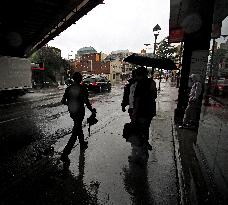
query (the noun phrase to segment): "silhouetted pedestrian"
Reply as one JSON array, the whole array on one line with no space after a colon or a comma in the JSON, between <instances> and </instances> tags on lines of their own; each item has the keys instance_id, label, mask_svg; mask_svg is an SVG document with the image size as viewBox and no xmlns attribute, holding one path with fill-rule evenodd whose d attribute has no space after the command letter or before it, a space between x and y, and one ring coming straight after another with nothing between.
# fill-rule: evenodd
<instances>
[{"instance_id":1,"label":"silhouetted pedestrian","mask_svg":"<svg viewBox=\"0 0 228 205\"><path fill-rule=\"evenodd\" d=\"M143 67L139 67L136 71L136 81L137 83L134 94L134 105L133 109L132 120L140 130L143 137L144 142L146 143L149 150L153 149L152 148L148 141L149 139L149 130L152 118L156 115L156 103L155 99L157 98L157 93L156 84L153 78L148 78L147 75L148 74L147 69Z\"/></svg>"},{"instance_id":2,"label":"silhouetted pedestrian","mask_svg":"<svg viewBox=\"0 0 228 205\"><path fill-rule=\"evenodd\" d=\"M128 80L128 84L126 86L125 84L123 98L121 105L122 107L122 111L125 112L126 110L126 106L129 106L128 111L130 118L131 120L132 118L133 109L134 93L136 86L137 83L135 78L136 72L134 69L132 72L132 77Z\"/></svg>"},{"instance_id":3,"label":"silhouetted pedestrian","mask_svg":"<svg viewBox=\"0 0 228 205\"><path fill-rule=\"evenodd\" d=\"M62 99L62 103L68 106L68 110L70 114L70 116L73 120L74 122L74 126L72 132L72 134L66 146L65 147L61 156L61 161L65 162L69 161L68 155L70 154L78 136L80 145L80 149L86 149L88 146L88 142L84 141L84 136L82 128L82 122L84 118L85 114L85 108L84 103L87 107L92 113L96 113L96 109L92 107L90 102L89 101L87 88L80 84L82 80L82 75L78 72L73 73L73 78L74 82L68 87L66 89Z\"/></svg>"}]
</instances>

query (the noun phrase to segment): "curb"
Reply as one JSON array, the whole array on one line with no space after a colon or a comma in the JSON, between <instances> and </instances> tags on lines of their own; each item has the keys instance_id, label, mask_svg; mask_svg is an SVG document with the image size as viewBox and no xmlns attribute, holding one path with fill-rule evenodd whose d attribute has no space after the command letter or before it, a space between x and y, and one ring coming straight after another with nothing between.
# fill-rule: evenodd
<instances>
[{"instance_id":1,"label":"curb","mask_svg":"<svg viewBox=\"0 0 228 205\"><path fill-rule=\"evenodd\" d=\"M180 205L184 205L186 200L184 188L185 186L184 180L184 176L181 163L181 159L179 153L179 142L177 138L177 135L175 127L176 126L171 119L172 127L173 144L174 150L174 159L176 167L176 176L177 180L178 194L178 204Z\"/></svg>"},{"instance_id":2,"label":"curb","mask_svg":"<svg viewBox=\"0 0 228 205\"><path fill-rule=\"evenodd\" d=\"M228 104L224 103L223 101L219 99L214 96L210 96L213 100L219 103L223 106L228 106Z\"/></svg>"}]
</instances>

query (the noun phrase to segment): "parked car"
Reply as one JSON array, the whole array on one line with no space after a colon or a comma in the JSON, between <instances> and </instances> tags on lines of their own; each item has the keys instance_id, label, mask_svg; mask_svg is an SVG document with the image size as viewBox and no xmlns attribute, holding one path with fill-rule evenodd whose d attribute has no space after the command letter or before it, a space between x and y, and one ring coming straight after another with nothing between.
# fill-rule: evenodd
<instances>
[{"instance_id":1,"label":"parked car","mask_svg":"<svg viewBox=\"0 0 228 205\"><path fill-rule=\"evenodd\" d=\"M110 91L111 89L111 83L107 78L103 77L96 77L92 76L92 77L85 78L83 81L83 84L86 85L89 91L100 92L107 91L105 90Z\"/></svg>"},{"instance_id":2,"label":"parked car","mask_svg":"<svg viewBox=\"0 0 228 205\"><path fill-rule=\"evenodd\" d=\"M218 79L216 83L212 84L214 94L218 96L222 96L223 97L228 96L228 79Z\"/></svg>"}]
</instances>

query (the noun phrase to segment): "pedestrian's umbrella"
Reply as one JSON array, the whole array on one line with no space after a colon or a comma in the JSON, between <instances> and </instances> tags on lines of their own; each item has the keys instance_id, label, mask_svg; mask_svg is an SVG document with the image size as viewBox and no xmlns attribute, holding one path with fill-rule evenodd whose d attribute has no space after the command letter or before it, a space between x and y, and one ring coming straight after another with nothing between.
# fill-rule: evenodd
<instances>
[{"instance_id":1,"label":"pedestrian's umbrella","mask_svg":"<svg viewBox=\"0 0 228 205\"><path fill-rule=\"evenodd\" d=\"M124 61L130 63L142 66L146 66L149 67L162 69L167 70L177 70L176 64L170 59L166 58L153 58L146 56L144 56L133 53L133 54L124 59Z\"/></svg>"}]
</instances>

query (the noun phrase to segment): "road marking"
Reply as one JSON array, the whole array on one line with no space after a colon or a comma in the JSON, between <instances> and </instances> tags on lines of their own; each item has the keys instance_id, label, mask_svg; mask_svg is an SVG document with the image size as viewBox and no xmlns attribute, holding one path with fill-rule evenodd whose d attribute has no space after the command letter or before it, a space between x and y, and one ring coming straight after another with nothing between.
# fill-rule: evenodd
<instances>
[{"instance_id":1,"label":"road marking","mask_svg":"<svg viewBox=\"0 0 228 205\"><path fill-rule=\"evenodd\" d=\"M13 118L8 120L2 121L0 123L1 124L12 121L22 118L20 117L16 117L18 118Z\"/></svg>"}]
</instances>

